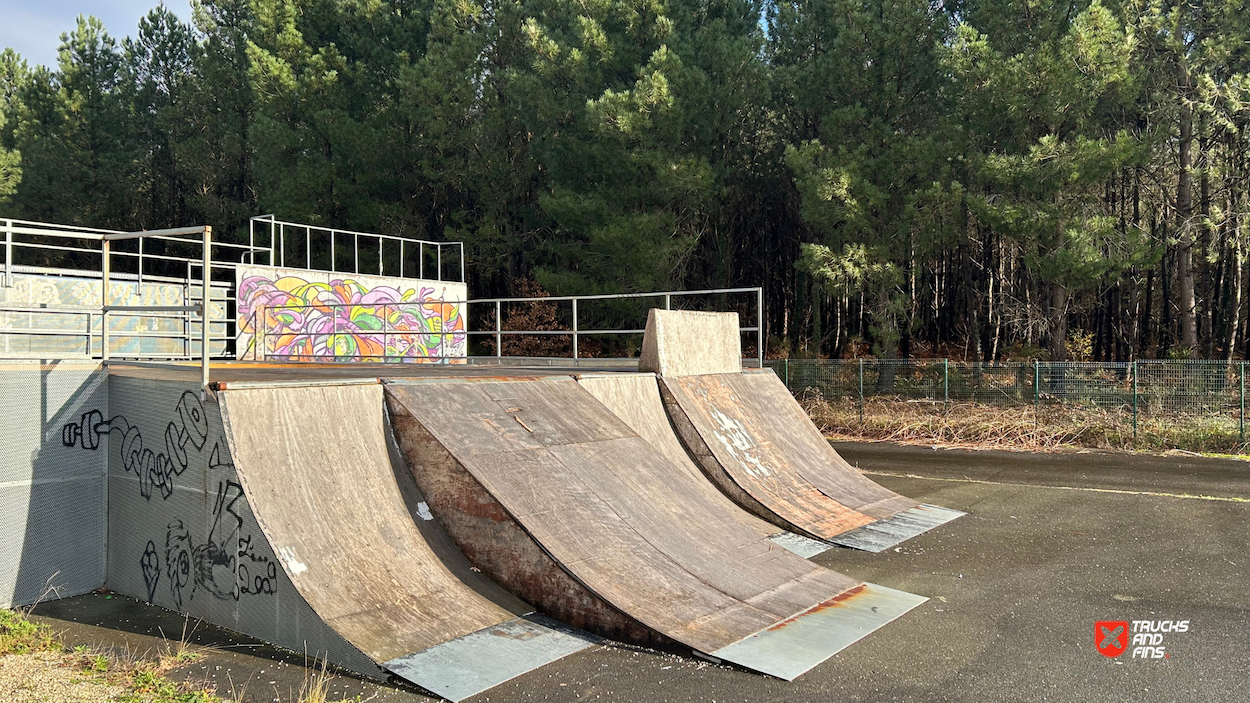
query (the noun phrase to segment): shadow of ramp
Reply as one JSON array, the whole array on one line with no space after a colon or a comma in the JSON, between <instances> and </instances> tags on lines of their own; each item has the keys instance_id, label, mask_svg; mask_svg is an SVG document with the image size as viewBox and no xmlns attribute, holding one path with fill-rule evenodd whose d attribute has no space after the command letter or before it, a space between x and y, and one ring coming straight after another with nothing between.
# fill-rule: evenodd
<instances>
[{"instance_id":1,"label":"shadow of ramp","mask_svg":"<svg viewBox=\"0 0 1250 703\"><path fill-rule=\"evenodd\" d=\"M327 625L380 666L425 689L452 700L468 697L596 642L594 637L527 616L533 609L474 571L434 521L423 517L416 486L399 487L412 476L392 466L382 389L375 383L295 387L234 384L219 393L223 423L238 476L256 519L288 577L301 595ZM334 419L332 423L309 423L310 414Z\"/></svg>"}]
</instances>

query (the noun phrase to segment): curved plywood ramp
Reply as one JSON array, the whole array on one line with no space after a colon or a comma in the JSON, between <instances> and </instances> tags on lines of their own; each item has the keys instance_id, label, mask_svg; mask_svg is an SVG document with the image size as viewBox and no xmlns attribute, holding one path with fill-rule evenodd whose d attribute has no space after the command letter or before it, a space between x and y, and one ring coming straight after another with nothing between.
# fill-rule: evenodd
<instances>
[{"instance_id":1,"label":"curved plywood ramp","mask_svg":"<svg viewBox=\"0 0 1250 703\"><path fill-rule=\"evenodd\" d=\"M295 588L324 622L379 665L425 688L455 701L593 643L593 638L526 615L533 609L474 571L436 522L432 521L408 470L393 461L381 385L372 384L229 388L218 393L226 435L239 478L256 519ZM309 417L328 418L311 424Z\"/></svg>"},{"instance_id":2,"label":"curved plywood ramp","mask_svg":"<svg viewBox=\"0 0 1250 703\"><path fill-rule=\"evenodd\" d=\"M663 377L660 381L664 404L683 443L712 480L740 505L774 524L818 539L877 552L960 516L961 512L916 503L869 480L836 453L789 391L770 370Z\"/></svg>"},{"instance_id":3,"label":"curved plywood ramp","mask_svg":"<svg viewBox=\"0 0 1250 703\"><path fill-rule=\"evenodd\" d=\"M601 634L638 642L677 641L693 649L790 680L854 641L924 601L921 597L859 582L816 565L772 543L698 477L672 463L570 377L505 381L420 381L387 383L387 396L398 440L435 516L478 569L550 615Z\"/></svg>"},{"instance_id":4,"label":"curved plywood ramp","mask_svg":"<svg viewBox=\"0 0 1250 703\"><path fill-rule=\"evenodd\" d=\"M749 512L740 508L706 478L701 470L692 460L676 435L660 396L657 377L650 373L612 373L577 376L578 383L675 466L686 474L693 488L702 491L710 502L722 504L724 512L735 514L753 531L805 557L813 556L832 547L826 542L809 539L787 530L779 530L778 526L756 516L764 511L758 508ZM753 500L748 494L739 489L736 498L739 503Z\"/></svg>"}]
</instances>

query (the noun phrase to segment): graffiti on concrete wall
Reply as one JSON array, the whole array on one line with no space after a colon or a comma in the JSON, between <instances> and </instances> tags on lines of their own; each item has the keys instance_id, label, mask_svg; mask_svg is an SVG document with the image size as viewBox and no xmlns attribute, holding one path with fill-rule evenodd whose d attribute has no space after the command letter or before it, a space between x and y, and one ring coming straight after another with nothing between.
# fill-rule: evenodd
<instances>
[{"instance_id":1,"label":"graffiti on concrete wall","mask_svg":"<svg viewBox=\"0 0 1250 703\"><path fill-rule=\"evenodd\" d=\"M145 445L141 431L122 415L115 416L106 421L98 409L83 413L78 423L68 423L62 427L62 444L70 448L76 444L93 451L98 449L101 435L116 433L120 440L120 453L125 471L135 473L139 480L140 494L149 501L155 492L165 499L172 495L175 477L181 475L189 466L188 449L202 450L208 438L208 419L197 393L188 390L181 397L174 411L174 419L167 424L164 435L164 452L158 452ZM215 442L210 455L209 466L220 465L220 446Z\"/></svg>"},{"instance_id":2,"label":"graffiti on concrete wall","mask_svg":"<svg viewBox=\"0 0 1250 703\"><path fill-rule=\"evenodd\" d=\"M463 302L466 288L463 284L358 276L346 279L323 273L324 280L311 280L317 273L264 269L240 269L238 285L238 353L241 358L299 361L435 361L450 357L464 357L467 347Z\"/></svg>"},{"instance_id":3,"label":"graffiti on concrete wall","mask_svg":"<svg viewBox=\"0 0 1250 703\"><path fill-rule=\"evenodd\" d=\"M220 600L237 600L245 594L275 594L277 583L277 564L255 550L253 535L244 534L244 519L239 510L243 494L242 486L234 480L234 465L222 459L220 441L215 441L207 452L209 429L208 416L196 392L187 391L180 397L165 428L163 453L146 446L140 428L121 414L106 420L98 409L83 413L79 422L62 426L62 445L96 451L101 446L101 437L115 433L119 440L123 470L138 477L140 495L149 502L155 494L166 500L174 493L175 481L197 460L207 455L204 467L210 480L219 476L212 511L212 524L202 541L195 540L193 530L179 517L167 523L163 552L155 539L148 540L139 561L149 603L155 601L163 580L178 610L200 592Z\"/></svg>"},{"instance_id":4,"label":"graffiti on concrete wall","mask_svg":"<svg viewBox=\"0 0 1250 703\"><path fill-rule=\"evenodd\" d=\"M243 594L272 594L276 592L277 565L274 561L254 553L251 536L242 536L243 518L236 510L236 504L243 495L242 486L231 480L218 482L213 514L213 523L206 541L197 544L181 520L172 521L167 529L165 553L166 574L170 581L171 594L178 607L182 607L184 595L189 599L197 592L202 591L220 600L238 600ZM147 580L151 558L146 549L140 563ZM159 562L155 562L153 580L159 579ZM148 582L150 592L154 592L155 586Z\"/></svg>"}]
</instances>

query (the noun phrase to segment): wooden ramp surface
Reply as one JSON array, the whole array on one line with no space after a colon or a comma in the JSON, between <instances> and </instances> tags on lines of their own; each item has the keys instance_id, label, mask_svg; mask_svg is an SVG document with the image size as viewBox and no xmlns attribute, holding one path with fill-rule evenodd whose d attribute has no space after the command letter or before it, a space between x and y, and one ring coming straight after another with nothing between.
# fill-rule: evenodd
<instances>
[{"instance_id":1,"label":"wooden ramp surface","mask_svg":"<svg viewBox=\"0 0 1250 703\"><path fill-rule=\"evenodd\" d=\"M420 514L426 508L408 469L394 463L386 423L382 386L366 385L231 389L218 394L231 453L252 512L300 595L329 626L378 663L424 687L452 699L465 697L589 644L534 625L524 625L560 641L520 665L515 652L500 652L478 646L464 668L474 673L473 681L449 686L440 673L408 660L416 652L438 652L438 645L455 642L448 652L464 650L461 641L476 642L473 634L517 627L517 618L533 609L474 571L437 523Z\"/></svg>"},{"instance_id":2,"label":"wooden ramp surface","mask_svg":"<svg viewBox=\"0 0 1250 703\"><path fill-rule=\"evenodd\" d=\"M596 595L649 628L709 654L763 631L857 587L859 582L820 567L779 547L737 516L738 511L702 484L705 480L673 464L571 378L490 383L388 382L386 392L459 462L525 531L570 574Z\"/></svg>"},{"instance_id":3,"label":"wooden ramp surface","mask_svg":"<svg viewBox=\"0 0 1250 703\"><path fill-rule=\"evenodd\" d=\"M777 527L740 508L710 482L691 459L672 428L660 397L657 377L650 373L615 373L609 374L578 376L578 383L685 475L681 480L688 481L691 487L704 493L710 502L722 504L724 512L735 515L757 534L770 537L779 532Z\"/></svg>"},{"instance_id":4,"label":"wooden ramp surface","mask_svg":"<svg viewBox=\"0 0 1250 703\"><path fill-rule=\"evenodd\" d=\"M750 496L753 502L743 507L764 511L761 517L782 523L788 527L824 540L916 507L917 503L867 479L837 454L784 385L771 371L697 375L661 379L666 406L681 435L710 474L720 476L722 485L732 497L735 487Z\"/></svg>"}]
</instances>

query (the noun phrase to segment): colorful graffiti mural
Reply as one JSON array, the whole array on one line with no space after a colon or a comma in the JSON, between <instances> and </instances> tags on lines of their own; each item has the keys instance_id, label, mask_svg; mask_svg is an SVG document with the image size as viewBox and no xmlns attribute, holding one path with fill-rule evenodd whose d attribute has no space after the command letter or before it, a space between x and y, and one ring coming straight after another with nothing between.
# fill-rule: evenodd
<instances>
[{"instance_id":1,"label":"colorful graffiti mural","mask_svg":"<svg viewBox=\"0 0 1250 703\"><path fill-rule=\"evenodd\" d=\"M240 269L238 292L239 357L251 359L298 361L378 361L437 362L465 356L467 346L463 284L368 277L341 278L326 276L326 280L307 280L317 274L276 269Z\"/></svg>"}]
</instances>

